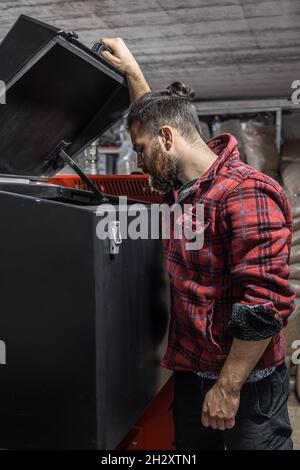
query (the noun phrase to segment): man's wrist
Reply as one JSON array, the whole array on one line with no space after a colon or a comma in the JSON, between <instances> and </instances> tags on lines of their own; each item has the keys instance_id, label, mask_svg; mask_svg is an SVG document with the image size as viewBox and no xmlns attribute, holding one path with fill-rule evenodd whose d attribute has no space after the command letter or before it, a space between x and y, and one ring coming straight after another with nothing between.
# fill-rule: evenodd
<instances>
[{"instance_id":1,"label":"man's wrist","mask_svg":"<svg viewBox=\"0 0 300 470\"><path fill-rule=\"evenodd\" d=\"M132 102L136 101L147 93L151 91L151 90L141 70L137 64L137 67L132 66L126 73L127 77L127 80L130 92L130 97Z\"/></svg>"},{"instance_id":2,"label":"man's wrist","mask_svg":"<svg viewBox=\"0 0 300 470\"><path fill-rule=\"evenodd\" d=\"M140 79L142 75L143 77L142 72L138 64L136 63L134 63L129 65L126 68L125 72L127 76L128 77L134 79L134 80L139 79Z\"/></svg>"},{"instance_id":3,"label":"man's wrist","mask_svg":"<svg viewBox=\"0 0 300 470\"><path fill-rule=\"evenodd\" d=\"M240 391L244 383L244 380L240 379L241 378L235 376L223 375L221 374L217 382L218 387L223 391L226 393L234 394L238 394Z\"/></svg>"}]
</instances>

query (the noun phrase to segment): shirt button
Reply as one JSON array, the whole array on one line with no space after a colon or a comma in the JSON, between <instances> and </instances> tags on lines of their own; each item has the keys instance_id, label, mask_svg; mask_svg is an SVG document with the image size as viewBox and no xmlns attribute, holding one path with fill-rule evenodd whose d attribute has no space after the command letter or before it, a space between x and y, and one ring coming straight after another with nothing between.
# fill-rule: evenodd
<instances>
[{"instance_id":1,"label":"shirt button","mask_svg":"<svg viewBox=\"0 0 300 470\"><path fill-rule=\"evenodd\" d=\"M275 315L275 318L278 318L279 316L279 314L277 312Z\"/></svg>"}]
</instances>

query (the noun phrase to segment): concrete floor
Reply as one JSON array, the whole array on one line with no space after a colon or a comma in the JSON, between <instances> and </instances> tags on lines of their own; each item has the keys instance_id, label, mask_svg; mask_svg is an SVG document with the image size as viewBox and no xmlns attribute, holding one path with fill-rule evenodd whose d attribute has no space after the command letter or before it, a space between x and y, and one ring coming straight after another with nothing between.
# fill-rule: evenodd
<instances>
[{"instance_id":1,"label":"concrete floor","mask_svg":"<svg viewBox=\"0 0 300 470\"><path fill-rule=\"evenodd\" d=\"M296 450L300 450L300 403L294 395L292 393L289 399L289 412L291 424L293 428L293 435L292 435L294 443L294 449Z\"/></svg>"}]
</instances>

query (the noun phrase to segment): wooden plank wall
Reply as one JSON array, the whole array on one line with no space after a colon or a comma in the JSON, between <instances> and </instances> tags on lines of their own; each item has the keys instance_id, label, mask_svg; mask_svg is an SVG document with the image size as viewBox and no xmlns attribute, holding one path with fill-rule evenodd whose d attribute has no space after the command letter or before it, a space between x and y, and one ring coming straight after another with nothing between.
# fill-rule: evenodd
<instances>
[{"instance_id":1,"label":"wooden plank wall","mask_svg":"<svg viewBox=\"0 0 300 470\"><path fill-rule=\"evenodd\" d=\"M300 0L85 0L66 1L62 0L0 0L0 40L18 16L22 13L32 16L66 29L77 30L82 41L89 44L103 36L120 36L124 38L136 56L153 88L163 88L173 80L181 80L189 84L195 89L198 99L245 98L250 97L291 96L291 81L300 78Z\"/></svg>"}]
</instances>

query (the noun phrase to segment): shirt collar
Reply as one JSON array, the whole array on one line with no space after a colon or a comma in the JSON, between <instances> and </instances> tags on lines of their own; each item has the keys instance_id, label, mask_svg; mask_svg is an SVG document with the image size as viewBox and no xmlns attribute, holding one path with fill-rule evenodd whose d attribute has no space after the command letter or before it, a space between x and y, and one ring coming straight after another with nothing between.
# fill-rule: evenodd
<instances>
[{"instance_id":1,"label":"shirt collar","mask_svg":"<svg viewBox=\"0 0 300 470\"><path fill-rule=\"evenodd\" d=\"M215 178L218 171L222 166L230 160L234 158L238 158L239 156L237 145L238 144L236 139L233 135L226 133L217 136L211 139L206 143L208 146L218 157L208 169L197 181L197 183Z\"/></svg>"},{"instance_id":2,"label":"shirt collar","mask_svg":"<svg viewBox=\"0 0 300 470\"><path fill-rule=\"evenodd\" d=\"M185 193L184 198L199 188L200 185L205 181L211 180L215 178L217 173L221 167L228 164L231 159L239 158L239 152L237 146L237 140L233 135L226 133L217 136L211 139L206 143L208 146L218 157L208 169L204 173L201 177L196 180L194 184L190 187L190 191ZM177 198L178 192L178 187L174 191L175 200Z\"/></svg>"}]
</instances>

